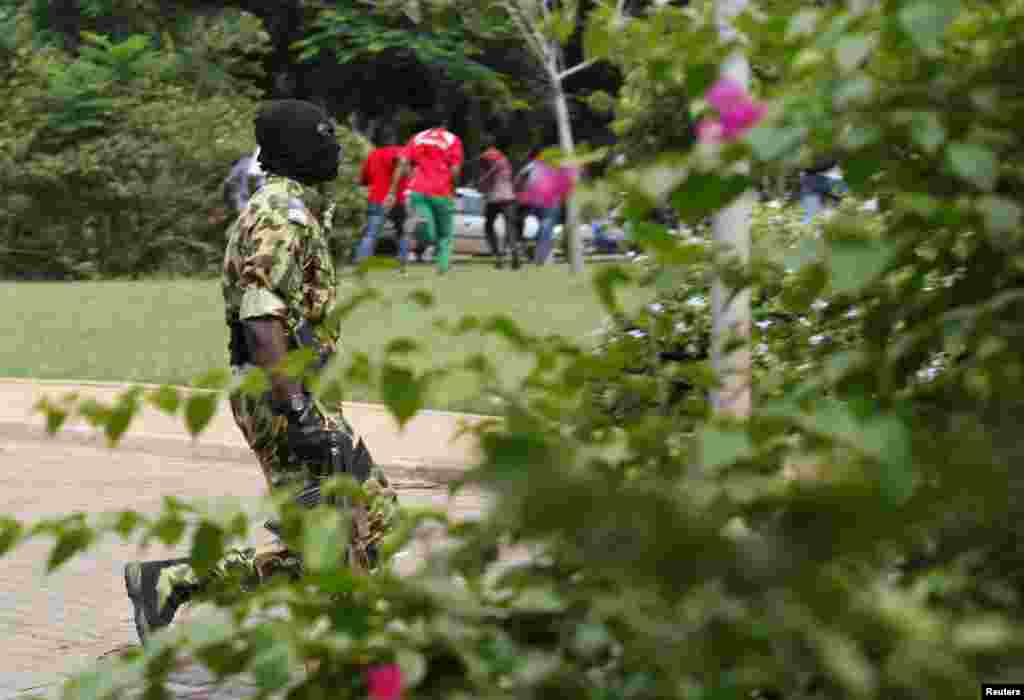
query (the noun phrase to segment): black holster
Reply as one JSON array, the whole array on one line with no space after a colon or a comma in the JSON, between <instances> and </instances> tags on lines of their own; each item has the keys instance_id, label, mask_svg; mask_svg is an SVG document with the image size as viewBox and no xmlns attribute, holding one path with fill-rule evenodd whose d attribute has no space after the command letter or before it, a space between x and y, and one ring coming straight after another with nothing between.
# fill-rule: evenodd
<instances>
[{"instance_id":1,"label":"black holster","mask_svg":"<svg viewBox=\"0 0 1024 700\"><path fill-rule=\"evenodd\" d=\"M229 323L229 329L230 333L229 342L230 365L234 367L239 367L248 364L253 364L251 353L247 343L242 320L236 320Z\"/></svg>"},{"instance_id":2,"label":"black holster","mask_svg":"<svg viewBox=\"0 0 1024 700\"><path fill-rule=\"evenodd\" d=\"M351 437L339 431L325 431L323 462L331 471L322 477L314 477L294 498L294 503L302 508L311 509L325 502L321 490L321 482L324 478L346 473L362 485L369 477L375 464L362 438L354 445ZM280 534L279 523L269 520L264 526L276 535ZM335 497L331 496L326 501L329 505L342 505Z\"/></svg>"}]
</instances>

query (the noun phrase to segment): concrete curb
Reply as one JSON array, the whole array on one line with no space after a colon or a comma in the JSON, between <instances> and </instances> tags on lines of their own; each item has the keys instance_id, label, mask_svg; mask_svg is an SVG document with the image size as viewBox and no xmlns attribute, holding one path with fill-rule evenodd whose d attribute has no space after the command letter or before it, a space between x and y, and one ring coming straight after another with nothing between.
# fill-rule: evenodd
<instances>
[{"instance_id":1,"label":"concrete curb","mask_svg":"<svg viewBox=\"0 0 1024 700\"><path fill-rule=\"evenodd\" d=\"M140 387L144 389L157 389L163 386L169 386L181 390L201 392L207 392L212 390L177 384L164 385L160 384L136 382L119 382L96 380L66 379L42 379L11 377L0 377L0 386L5 384L40 385L73 385L113 389L129 389L133 387ZM446 416L458 419L462 418L473 420L496 419L498 416L450 411L438 409L422 409L417 413L425 415ZM385 413L389 413L387 405L367 402L346 401L342 404L347 408L351 407L359 409L377 411Z\"/></svg>"},{"instance_id":2,"label":"concrete curb","mask_svg":"<svg viewBox=\"0 0 1024 700\"><path fill-rule=\"evenodd\" d=\"M434 410L421 411L401 429L385 405L346 401L343 405L346 416L384 470L399 479L421 480L439 484L456 480L478 461L480 453L474 435L460 433L466 427L493 420L493 417ZM83 421L71 419L53 437L46 433L42 416L32 409L42 394L55 398L76 390L87 396L90 388L95 399L108 402L129 388L154 389L157 384L0 378L0 437L35 441L52 440L95 446L105 446L104 435ZM234 423L231 412L222 404L204 432L195 439L186 432L181 416L169 416L150 406L145 406L118 444L118 449L171 457L220 460L252 464L253 457ZM179 386L182 391L201 390Z\"/></svg>"}]
</instances>

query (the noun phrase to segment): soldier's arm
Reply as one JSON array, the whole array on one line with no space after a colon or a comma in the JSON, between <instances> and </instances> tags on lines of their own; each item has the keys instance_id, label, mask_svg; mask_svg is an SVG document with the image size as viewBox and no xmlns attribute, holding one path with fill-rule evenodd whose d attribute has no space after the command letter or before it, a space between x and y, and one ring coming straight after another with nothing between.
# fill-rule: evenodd
<instances>
[{"instance_id":1,"label":"soldier's arm","mask_svg":"<svg viewBox=\"0 0 1024 700\"><path fill-rule=\"evenodd\" d=\"M303 386L300 382L276 371L287 355L289 348L288 334L283 320L272 316L246 318L242 323L252 360L259 367L267 371L270 378L272 396L275 401L284 402L303 394Z\"/></svg>"},{"instance_id":2,"label":"soldier's arm","mask_svg":"<svg viewBox=\"0 0 1024 700\"><path fill-rule=\"evenodd\" d=\"M241 301L240 318L251 358L256 365L269 372L273 397L282 401L303 392L301 383L276 371L289 352L289 337L286 323L289 307L301 298L302 273L299 242L304 230L302 223L289 218L290 212L271 212L256 224L256 237L258 243L252 255L244 261L242 277L247 287Z\"/></svg>"}]
</instances>

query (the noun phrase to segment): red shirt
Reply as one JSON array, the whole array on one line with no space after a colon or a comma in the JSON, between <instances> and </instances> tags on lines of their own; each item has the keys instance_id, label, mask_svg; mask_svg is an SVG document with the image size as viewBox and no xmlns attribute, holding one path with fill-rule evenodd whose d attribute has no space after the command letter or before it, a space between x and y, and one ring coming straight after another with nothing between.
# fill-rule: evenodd
<instances>
[{"instance_id":1,"label":"red shirt","mask_svg":"<svg viewBox=\"0 0 1024 700\"><path fill-rule=\"evenodd\" d=\"M442 128L433 128L416 134L406 146L406 156L413 163L414 171L408 186L410 191L430 196L451 197L454 190L451 169L463 163L463 147L461 141L457 136Z\"/></svg>"},{"instance_id":2,"label":"red shirt","mask_svg":"<svg viewBox=\"0 0 1024 700\"><path fill-rule=\"evenodd\" d=\"M382 204L388 192L395 167L404 150L402 146L393 145L376 148L371 152L362 166L360 183L369 187L368 198L369 203ZM399 181L397 186L396 201L403 201L408 184L410 178L406 177Z\"/></svg>"}]
</instances>

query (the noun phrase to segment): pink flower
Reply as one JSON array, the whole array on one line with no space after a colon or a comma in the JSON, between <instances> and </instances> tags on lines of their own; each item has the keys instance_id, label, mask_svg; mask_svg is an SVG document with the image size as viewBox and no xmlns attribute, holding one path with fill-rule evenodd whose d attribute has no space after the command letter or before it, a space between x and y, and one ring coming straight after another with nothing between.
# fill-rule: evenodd
<instances>
[{"instance_id":1,"label":"pink flower","mask_svg":"<svg viewBox=\"0 0 1024 700\"><path fill-rule=\"evenodd\" d=\"M766 105L753 99L738 82L728 78L720 78L708 91L706 99L719 112L719 119L706 118L698 125L697 134L699 140L706 143L722 141L734 141L763 119L767 111Z\"/></svg>"},{"instance_id":2,"label":"pink flower","mask_svg":"<svg viewBox=\"0 0 1024 700\"><path fill-rule=\"evenodd\" d=\"M387 664L371 667L366 672L366 678L369 695L372 700L401 700L402 681L400 667L396 664Z\"/></svg>"},{"instance_id":3,"label":"pink flower","mask_svg":"<svg viewBox=\"0 0 1024 700\"><path fill-rule=\"evenodd\" d=\"M706 117L699 122L697 129L697 139L703 143L716 143L722 140L724 129L722 123L716 118Z\"/></svg>"}]
</instances>

